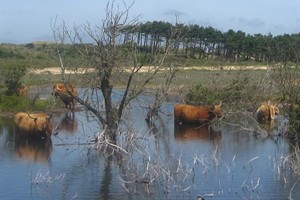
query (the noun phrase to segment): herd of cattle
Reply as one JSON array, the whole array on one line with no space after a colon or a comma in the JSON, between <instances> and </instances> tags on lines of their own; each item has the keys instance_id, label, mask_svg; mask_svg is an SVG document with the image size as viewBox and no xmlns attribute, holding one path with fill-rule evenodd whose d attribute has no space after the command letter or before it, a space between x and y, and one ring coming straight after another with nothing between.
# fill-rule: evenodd
<instances>
[{"instance_id":1,"label":"herd of cattle","mask_svg":"<svg viewBox=\"0 0 300 200\"><path fill-rule=\"evenodd\" d=\"M22 136L49 138L51 137L53 129L53 125L51 120L52 116L45 113L34 113L20 112L14 115L14 120L15 124L18 130L18 133ZM74 109L76 102L75 98L78 96L78 91L76 86L71 84L67 85L67 84L58 83L53 85L52 91L52 95L60 98L68 109ZM28 94L28 89L25 90L23 87L19 91L26 91Z\"/></svg>"},{"instance_id":2,"label":"herd of cattle","mask_svg":"<svg viewBox=\"0 0 300 200\"><path fill-rule=\"evenodd\" d=\"M174 122L176 126L179 126L193 124L203 124L207 125L215 118L220 118L224 115L221 108L221 104L217 105L207 106L195 106L183 104L176 104L174 107ZM52 115L48 115L44 113L34 113L20 112L15 115L14 120L16 126L20 135L27 136L36 136L41 137L50 138L52 134L53 126L51 120ZM53 85L52 91L52 95L60 98L68 109L75 109L76 99L78 95L78 90L76 86L71 84L63 84L59 83ZM275 116L279 114L279 108L269 102L268 103L264 103L257 109L256 114L257 120L260 122L265 122L274 120Z\"/></svg>"}]
</instances>

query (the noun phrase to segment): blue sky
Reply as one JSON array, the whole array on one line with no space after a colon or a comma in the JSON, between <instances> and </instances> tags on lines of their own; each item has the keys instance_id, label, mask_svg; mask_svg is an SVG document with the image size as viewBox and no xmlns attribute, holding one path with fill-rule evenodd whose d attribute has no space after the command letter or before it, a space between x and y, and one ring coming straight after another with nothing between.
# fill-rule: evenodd
<instances>
[{"instance_id":1,"label":"blue sky","mask_svg":"<svg viewBox=\"0 0 300 200\"><path fill-rule=\"evenodd\" d=\"M277 35L297 33L300 31L299 10L299 0L168 0L135 0L133 6L129 12L129 17L133 18L139 16L139 22L152 21L164 21L173 23L176 21L175 14L178 14L180 22L187 24L198 24L201 26L210 26L223 32L230 30L228 29L239 30L251 34L256 34L256 33ZM53 35L51 29L51 24L57 19L58 22L64 21L69 26L84 24L88 22L94 25L99 25L104 17L104 11L107 4L107 0L0 0L0 43L27 43L35 41L53 41ZM120 2L121 8L123 4L121 0L115 0L115 6ZM123 0L128 5L132 4L133 0Z\"/></svg>"}]
</instances>

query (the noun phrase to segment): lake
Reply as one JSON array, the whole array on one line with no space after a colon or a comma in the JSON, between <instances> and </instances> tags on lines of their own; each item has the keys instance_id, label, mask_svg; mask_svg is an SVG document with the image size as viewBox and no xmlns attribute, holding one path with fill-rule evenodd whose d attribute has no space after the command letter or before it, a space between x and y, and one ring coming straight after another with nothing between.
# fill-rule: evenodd
<instances>
[{"instance_id":1,"label":"lake","mask_svg":"<svg viewBox=\"0 0 300 200\"><path fill-rule=\"evenodd\" d=\"M118 138L119 150L112 152L100 145L96 145L92 142L99 131L99 125L92 115L84 110L73 113L60 113L53 115L52 119L58 133L52 136L50 141L41 140L25 141L15 137L15 129L12 118L7 117L0 118L0 199L99 199L103 200L110 199L196 199L201 196L206 199L294 199L300 196L299 169L292 166L299 166L299 158L291 142L285 138L276 134L277 129L269 134L262 126L258 128L248 118L228 116L214 123L210 130L206 127L174 127L173 110L174 102L165 102L162 107L163 113L155 122L155 126L149 126L144 120L146 111L135 104L125 113Z\"/></svg>"}]
</instances>

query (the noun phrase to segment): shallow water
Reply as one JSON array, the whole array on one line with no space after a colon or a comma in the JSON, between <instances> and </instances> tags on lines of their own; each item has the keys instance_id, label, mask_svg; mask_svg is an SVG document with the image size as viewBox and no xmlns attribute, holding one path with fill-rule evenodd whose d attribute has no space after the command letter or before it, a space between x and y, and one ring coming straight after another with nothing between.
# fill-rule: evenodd
<instances>
[{"instance_id":1,"label":"shallow water","mask_svg":"<svg viewBox=\"0 0 300 200\"><path fill-rule=\"evenodd\" d=\"M135 133L131 140L135 142L136 149L126 145L122 146L128 154L114 154L110 156L101 150L95 151L89 142L93 140L98 131L98 125L91 115L85 112L75 112L74 116L63 113L54 115L53 119L58 135L52 135L51 141L19 141L14 136L14 126L11 118L0 118L0 199L197 199L198 194L207 199L287 199L291 196L295 200L300 194L299 174L293 172L289 165L292 160L293 147L285 138L276 136L256 135L237 126L233 126L236 122L226 121L214 124L212 130L202 127L174 127L172 114L173 102L166 102L163 106L164 115L156 121L156 127L150 129L144 120L145 110L135 106L130 112L125 113L126 123L122 126L124 130L130 128L129 134ZM120 141L124 142L130 138L118 135Z\"/></svg>"}]
</instances>

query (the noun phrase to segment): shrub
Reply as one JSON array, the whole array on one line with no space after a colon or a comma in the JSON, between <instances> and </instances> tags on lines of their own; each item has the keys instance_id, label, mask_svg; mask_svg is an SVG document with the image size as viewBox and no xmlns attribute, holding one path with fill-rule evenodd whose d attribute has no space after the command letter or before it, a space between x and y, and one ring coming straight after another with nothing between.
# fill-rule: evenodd
<instances>
[{"instance_id":1,"label":"shrub","mask_svg":"<svg viewBox=\"0 0 300 200\"><path fill-rule=\"evenodd\" d=\"M11 96L9 95L14 95L18 94L18 89L21 87L22 83L22 78L26 73L26 66L24 65L18 65L20 66L15 66L8 68L8 69L5 74L5 84L7 89L5 93L5 94Z\"/></svg>"},{"instance_id":2,"label":"shrub","mask_svg":"<svg viewBox=\"0 0 300 200\"><path fill-rule=\"evenodd\" d=\"M13 95L8 96L2 93L1 95L0 93L0 112L12 112L23 111L27 111L32 110L30 111L41 110L45 110L50 107L51 104L52 103L47 100L33 99L33 100L26 97L21 96Z\"/></svg>"},{"instance_id":3,"label":"shrub","mask_svg":"<svg viewBox=\"0 0 300 200\"><path fill-rule=\"evenodd\" d=\"M196 105L209 105L213 104L217 101L220 101L221 96L220 91L216 92L212 92L212 89L207 88L209 87L205 87L200 83L190 89L185 98L185 100L187 104Z\"/></svg>"},{"instance_id":4,"label":"shrub","mask_svg":"<svg viewBox=\"0 0 300 200\"><path fill-rule=\"evenodd\" d=\"M295 65L287 64L281 64L283 65L278 64L273 66L273 79L278 89L280 96L283 108L284 111L289 120L289 125L288 136L293 138L300 139L300 107L299 109L300 101L300 86L299 88L300 81L299 79L300 75L300 66L296 64Z\"/></svg>"},{"instance_id":5,"label":"shrub","mask_svg":"<svg viewBox=\"0 0 300 200\"><path fill-rule=\"evenodd\" d=\"M248 77L244 77L242 78L235 78L231 80L231 82L226 85L221 86L217 85L204 86L200 83L191 88L187 94L185 100L188 104L197 105L212 105L217 104L221 102L232 108L238 109L242 108L247 109L252 108L256 98L259 98L252 93L258 90L254 89L255 85L250 82Z\"/></svg>"}]
</instances>

